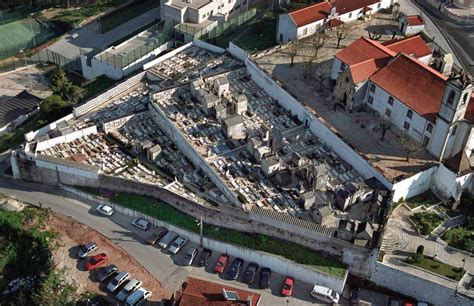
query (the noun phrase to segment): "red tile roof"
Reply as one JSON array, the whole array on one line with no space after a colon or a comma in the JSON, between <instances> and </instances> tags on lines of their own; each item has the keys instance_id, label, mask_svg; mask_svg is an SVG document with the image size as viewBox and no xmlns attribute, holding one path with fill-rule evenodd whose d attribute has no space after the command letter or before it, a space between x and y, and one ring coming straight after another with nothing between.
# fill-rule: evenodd
<instances>
[{"instance_id":1,"label":"red tile roof","mask_svg":"<svg viewBox=\"0 0 474 306\"><path fill-rule=\"evenodd\" d=\"M336 8L336 12L340 15L364 8L370 5L375 4L380 2L380 0L335 0L331 2Z\"/></svg>"},{"instance_id":2,"label":"red tile roof","mask_svg":"<svg viewBox=\"0 0 474 306\"><path fill-rule=\"evenodd\" d=\"M351 44L336 54L335 57L341 61L348 65L352 65L366 61L370 59L375 59L376 63L381 62L385 62L396 55L396 52L395 52L375 41L362 37Z\"/></svg>"},{"instance_id":3,"label":"red tile roof","mask_svg":"<svg viewBox=\"0 0 474 306\"><path fill-rule=\"evenodd\" d=\"M468 103L467 109L464 117L466 120L472 124L474 124L474 93L472 93L470 100Z\"/></svg>"},{"instance_id":4,"label":"red tile roof","mask_svg":"<svg viewBox=\"0 0 474 306\"><path fill-rule=\"evenodd\" d=\"M417 15L406 16L408 24L408 25L413 26L424 25L425 23L422 18L421 16Z\"/></svg>"},{"instance_id":5,"label":"red tile roof","mask_svg":"<svg viewBox=\"0 0 474 306\"><path fill-rule=\"evenodd\" d=\"M440 108L442 98L445 90L447 77L426 65L415 59L400 52L399 55L369 78L372 82L393 96L413 110L431 122L435 122L437 114Z\"/></svg>"},{"instance_id":6,"label":"red tile roof","mask_svg":"<svg viewBox=\"0 0 474 306\"><path fill-rule=\"evenodd\" d=\"M327 24L329 28L331 28L339 26L344 24L344 22L339 19L336 18L332 18Z\"/></svg>"},{"instance_id":7,"label":"red tile roof","mask_svg":"<svg viewBox=\"0 0 474 306\"><path fill-rule=\"evenodd\" d=\"M331 5L327 1L319 3L306 7L305 7L289 13L289 15L295 23L297 27L300 27L321 20L325 19L330 13L331 9Z\"/></svg>"},{"instance_id":8,"label":"red tile roof","mask_svg":"<svg viewBox=\"0 0 474 306\"><path fill-rule=\"evenodd\" d=\"M377 65L374 59L369 59L369 60L349 66L349 70L350 70L352 76L352 80L354 84L357 84L366 80L379 69L382 67L377 66Z\"/></svg>"},{"instance_id":9,"label":"red tile roof","mask_svg":"<svg viewBox=\"0 0 474 306\"><path fill-rule=\"evenodd\" d=\"M177 305L182 306L195 306L199 305L226 306L247 305L242 303L251 297L252 301L251 306L256 306L259 302L261 295L257 293L239 289L228 286L215 283L195 278L188 277L183 285L182 289L178 291L176 295ZM233 301L227 301L222 298L222 289L224 288L229 291L235 291L243 302Z\"/></svg>"},{"instance_id":10,"label":"red tile roof","mask_svg":"<svg viewBox=\"0 0 474 306\"><path fill-rule=\"evenodd\" d=\"M426 43L420 35L417 35L409 37L400 39L396 39L388 41L382 44L387 47L391 50L397 53L402 52L406 54L414 57L419 58L432 54L432 52Z\"/></svg>"}]
</instances>

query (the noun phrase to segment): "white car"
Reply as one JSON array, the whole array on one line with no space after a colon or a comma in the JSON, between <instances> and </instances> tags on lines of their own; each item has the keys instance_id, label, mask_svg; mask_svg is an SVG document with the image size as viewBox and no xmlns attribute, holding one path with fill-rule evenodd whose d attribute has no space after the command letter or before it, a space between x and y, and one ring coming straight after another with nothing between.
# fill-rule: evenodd
<instances>
[{"instance_id":1,"label":"white car","mask_svg":"<svg viewBox=\"0 0 474 306\"><path fill-rule=\"evenodd\" d=\"M339 299L339 294L335 291L329 288L323 286L315 285L314 285L313 289L311 292L311 296L322 301L329 303L338 303Z\"/></svg>"},{"instance_id":2,"label":"white car","mask_svg":"<svg viewBox=\"0 0 474 306\"><path fill-rule=\"evenodd\" d=\"M96 243L92 242L89 242L83 245L80 245L78 253L78 255L80 258L84 258L86 257L93 252L98 249L98 247Z\"/></svg>"},{"instance_id":3,"label":"white car","mask_svg":"<svg viewBox=\"0 0 474 306\"><path fill-rule=\"evenodd\" d=\"M186 244L187 240L187 239L180 236L177 238L176 238L168 249L172 254L175 254Z\"/></svg>"},{"instance_id":4,"label":"white car","mask_svg":"<svg viewBox=\"0 0 474 306\"><path fill-rule=\"evenodd\" d=\"M136 218L132 223L132 225L141 229L145 231L146 231L151 227L151 223L148 221L142 218Z\"/></svg>"},{"instance_id":5,"label":"white car","mask_svg":"<svg viewBox=\"0 0 474 306\"><path fill-rule=\"evenodd\" d=\"M146 301L152 294L151 291L148 290L144 288L140 288L131 294L126 300L125 305L128 306L134 306L143 305Z\"/></svg>"},{"instance_id":6,"label":"white car","mask_svg":"<svg viewBox=\"0 0 474 306\"><path fill-rule=\"evenodd\" d=\"M118 300L122 301L122 302L126 300L128 296L129 296L134 292L139 289L142 285L142 281L139 280L134 278L135 279L130 280L124 287L116 296Z\"/></svg>"},{"instance_id":7,"label":"white car","mask_svg":"<svg viewBox=\"0 0 474 306\"><path fill-rule=\"evenodd\" d=\"M113 292L117 290L125 281L129 279L130 275L128 272L120 272L111 280L107 286L107 290L111 292Z\"/></svg>"},{"instance_id":8,"label":"white car","mask_svg":"<svg viewBox=\"0 0 474 306\"><path fill-rule=\"evenodd\" d=\"M111 207L107 205L100 205L96 207L97 212L98 212L103 215L108 216L112 216L114 212L114 209Z\"/></svg>"}]
</instances>

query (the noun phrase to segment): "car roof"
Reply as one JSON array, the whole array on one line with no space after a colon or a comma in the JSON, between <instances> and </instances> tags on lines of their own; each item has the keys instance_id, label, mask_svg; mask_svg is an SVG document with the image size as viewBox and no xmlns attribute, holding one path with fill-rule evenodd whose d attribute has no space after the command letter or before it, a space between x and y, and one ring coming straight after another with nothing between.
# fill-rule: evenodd
<instances>
[{"instance_id":1,"label":"car roof","mask_svg":"<svg viewBox=\"0 0 474 306\"><path fill-rule=\"evenodd\" d=\"M316 285L314 285L313 290L313 292L316 292L326 294L330 294L332 291L332 289L322 286Z\"/></svg>"},{"instance_id":2,"label":"car roof","mask_svg":"<svg viewBox=\"0 0 474 306\"><path fill-rule=\"evenodd\" d=\"M125 271L123 271L119 273L115 276L115 279L119 279L126 275L127 274L129 273Z\"/></svg>"},{"instance_id":3,"label":"car roof","mask_svg":"<svg viewBox=\"0 0 474 306\"><path fill-rule=\"evenodd\" d=\"M141 283L141 281L135 278L131 279L124 287L124 289L129 290L133 287L137 285L139 283Z\"/></svg>"},{"instance_id":4,"label":"car roof","mask_svg":"<svg viewBox=\"0 0 474 306\"><path fill-rule=\"evenodd\" d=\"M83 245L88 248L89 248L93 246L96 246L96 243L94 242L88 242Z\"/></svg>"}]
</instances>

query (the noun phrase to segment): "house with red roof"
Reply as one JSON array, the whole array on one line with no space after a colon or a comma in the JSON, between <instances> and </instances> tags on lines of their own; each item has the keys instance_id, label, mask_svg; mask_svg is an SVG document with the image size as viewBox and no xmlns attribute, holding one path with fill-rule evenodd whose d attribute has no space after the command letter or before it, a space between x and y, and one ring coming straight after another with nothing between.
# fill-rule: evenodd
<instances>
[{"instance_id":1,"label":"house with red roof","mask_svg":"<svg viewBox=\"0 0 474 306\"><path fill-rule=\"evenodd\" d=\"M425 22L424 21L420 15L404 15L400 17L399 22L399 28L401 33L406 36L414 35L419 33L423 30L425 26Z\"/></svg>"},{"instance_id":2,"label":"house with red roof","mask_svg":"<svg viewBox=\"0 0 474 306\"><path fill-rule=\"evenodd\" d=\"M391 0L327 0L288 13L279 15L276 41L280 43L286 43L290 41L295 41L314 34L319 31L324 29L342 25L342 24L353 21L365 16L369 16L381 9L387 8L391 5Z\"/></svg>"},{"instance_id":3,"label":"house with red roof","mask_svg":"<svg viewBox=\"0 0 474 306\"><path fill-rule=\"evenodd\" d=\"M331 73L331 78L337 82L334 88L334 95L344 106L348 112L362 105L365 99L367 89L366 84L371 76L386 65L390 59L394 58L397 54L401 52L417 59L427 64L431 61L432 53L430 49L419 35L407 38L391 40L382 44L376 41L363 37L357 40L336 54L333 63Z\"/></svg>"}]
</instances>

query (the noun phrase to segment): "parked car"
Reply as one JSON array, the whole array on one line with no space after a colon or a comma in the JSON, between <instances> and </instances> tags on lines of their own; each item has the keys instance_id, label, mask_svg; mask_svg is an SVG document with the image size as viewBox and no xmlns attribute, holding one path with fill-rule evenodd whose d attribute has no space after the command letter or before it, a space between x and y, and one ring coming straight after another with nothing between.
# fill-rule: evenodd
<instances>
[{"instance_id":1,"label":"parked car","mask_svg":"<svg viewBox=\"0 0 474 306\"><path fill-rule=\"evenodd\" d=\"M237 279L244 262L241 258L235 258L231 264L231 265L227 273L227 278L230 280L235 280Z\"/></svg>"},{"instance_id":2,"label":"parked car","mask_svg":"<svg viewBox=\"0 0 474 306\"><path fill-rule=\"evenodd\" d=\"M128 306L134 306L143 305L146 301L152 294L151 291L148 290L144 288L139 288L129 296L126 300L125 305Z\"/></svg>"},{"instance_id":3,"label":"parked car","mask_svg":"<svg viewBox=\"0 0 474 306\"><path fill-rule=\"evenodd\" d=\"M193 261L196 256L198 252L196 248L192 247L187 249L185 254L183 258L183 265L188 265L188 266L192 265Z\"/></svg>"},{"instance_id":4,"label":"parked car","mask_svg":"<svg viewBox=\"0 0 474 306\"><path fill-rule=\"evenodd\" d=\"M111 207L107 205L100 205L96 207L96 211L103 215L108 216L112 216L114 212L114 209Z\"/></svg>"},{"instance_id":5,"label":"parked car","mask_svg":"<svg viewBox=\"0 0 474 306\"><path fill-rule=\"evenodd\" d=\"M172 254L176 254L187 242L188 240L185 238L180 236L174 240L171 245L168 249Z\"/></svg>"},{"instance_id":6,"label":"parked car","mask_svg":"<svg viewBox=\"0 0 474 306\"><path fill-rule=\"evenodd\" d=\"M123 283L129 279L130 275L128 272L120 272L111 280L107 286L107 290L111 292L113 292L117 290Z\"/></svg>"},{"instance_id":7,"label":"parked car","mask_svg":"<svg viewBox=\"0 0 474 306\"><path fill-rule=\"evenodd\" d=\"M293 289L295 281L294 278L287 276L284 281L283 284L281 291L281 294L284 296L291 296L292 294Z\"/></svg>"},{"instance_id":8,"label":"parked car","mask_svg":"<svg viewBox=\"0 0 474 306\"><path fill-rule=\"evenodd\" d=\"M389 306L401 306L402 304L401 300L397 299L399 298L390 297L388 303Z\"/></svg>"},{"instance_id":9,"label":"parked car","mask_svg":"<svg viewBox=\"0 0 474 306\"><path fill-rule=\"evenodd\" d=\"M92 242L88 242L88 243L79 246L78 256L81 258L85 258L86 257L93 252L98 249L98 247L96 243Z\"/></svg>"},{"instance_id":10,"label":"parked car","mask_svg":"<svg viewBox=\"0 0 474 306\"><path fill-rule=\"evenodd\" d=\"M157 243L167 232L167 229L163 227L155 227L151 229L149 235L146 239L146 242L151 245L153 245Z\"/></svg>"},{"instance_id":11,"label":"parked car","mask_svg":"<svg viewBox=\"0 0 474 306\"><path fill-rule=\"evenodd\" d=\"M415 303L413 301L409 300L404 300L403 305L404 306L415 306Z\"/></svg>"},{"instance_id":12,"label":"parked car","mask_svg":"<svg viewBox=\"0 0 474 306\"><path fill-rule=\"evenodd\" d=\"M270 286L270 280L272 272L270 268L264 267L262 267L260 274L260 288L264 289L268 289Z\"/></svg>"},{"instance_id":13,"label":"parked car","mask_svg":"<svg viewBox=\"0 0 474 306\"><path fill-rule=\"evenodd\" d=\"M163 237L158 243L159 247L164 248L162 249L168 248L168 247L178 236L178 234L170 231L171 232L169 232L163 236Z\"/></svg>"},{"instance_id":14,"label":"parked car","mask_svg":"<svg viewBox=\"0 0 474 306\"><path fill-rule=\"evenodd\" d=\"M140 288L141 288L142 284L143 284L142 281L139 280L135 278L131 280L130 280L116 296L119 301L125 301L127 298L129 296L134 292Z\"/></svg>"},{"instance_id":15,"label":"parked car","mask_svg":"<svg viewBox=\"0 0 474 306\"><path fill-rule=\"evenodd\" d=\"M248 265L243 278L244 282L248 284L252 284L254 282L259 266L257 263L253 262L252 262Z\"/></svg>"},{"instance_id":16,"label":"parked car","mask_svg":"<svg viewBox=\"0 0 474 306\"><path fill-rule=\"evenodd\" d=\"M110 277L116 274L118 269L116 265L112 264L111 264L100 270L101 271L97 274L97 278L99 282L103 282L104 281Z\"/></svg>"},{"instance_id":17,"label":"parked car","mask_svg":"<svg viewBox=\"0 0 474 306\"><path fill-rule=\"evenodd\" d=\"M212 252L210 249L206 249L205 247L201 253L198 260L198 265L202 267L207 267L209 263L209 260L212 254Z\"/></svg>"},{"instance_id":18,"label":"parked car","mask_svg":"<svg viewBox=\"0 0 474 306\"><path fill-rule=\"evenodd\" d=\"M132 223L132 225L145 231L146 231L151 227L151 223L148 221L142 218L136 218Z\"/></svg>"},{"instance_id":19,"label":"parked car","mask_svg":"<svg viewBox=\"0 0 474 306\"><path fill-rule=\"evenodd\" d=\"M312 290L311 292L311 296L319 300L329 303L338 303L339 299L339 294L333 290L329 288L327 288L323 286L315 285ZM351 304L352 302L352 296L351 298ZM290 294L291 296L291 291Z\"/></svg>"},{"instance_id":20,"label":"parked car","mask_svg":"<svg viewBox=\"0 0 474 306\"><path fill-rule=\"evenodd\" d=\"M105 253L101 253L99 254L94 256L89 259L86 263L86 270L89 271L98 267L102 265L106 262L108 258L106 254Z\"/></svg>"},{"instance_id":21,"label":"parked car","mask_svg":"<svg viewBox=\"0 0 474 306\"><path fill-rule=\"evenodd\" d=\"M221 254L221 255L218 260L215 266L214 271L216 273L223 273L229 259L229 256L226 254Z\"/></svg>"}]
</instances>

